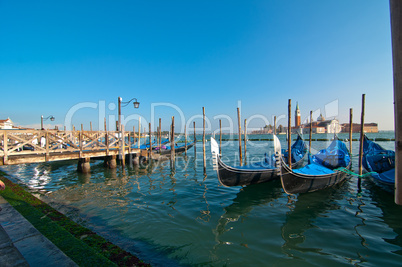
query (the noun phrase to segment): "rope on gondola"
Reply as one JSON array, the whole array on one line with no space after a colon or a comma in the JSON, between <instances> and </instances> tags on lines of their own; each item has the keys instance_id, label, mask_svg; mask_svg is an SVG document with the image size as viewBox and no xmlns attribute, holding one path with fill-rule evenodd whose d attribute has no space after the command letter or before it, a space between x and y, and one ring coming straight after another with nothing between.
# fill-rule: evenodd
<instances>
[{"instance_id":1,"label":"rope on gondola","mask_svg":"<svg viewBox=\"0 0 402 267\"><path fill-rule=\"evenodd\" d=\"M370 175L377 173L375 172L368 172L364 174L360 175L343 167L339 167L339 168L333 170L336 171L341 171L353 176L357 176L359 178L363 178Z\"/></svg>"}]
</instances>

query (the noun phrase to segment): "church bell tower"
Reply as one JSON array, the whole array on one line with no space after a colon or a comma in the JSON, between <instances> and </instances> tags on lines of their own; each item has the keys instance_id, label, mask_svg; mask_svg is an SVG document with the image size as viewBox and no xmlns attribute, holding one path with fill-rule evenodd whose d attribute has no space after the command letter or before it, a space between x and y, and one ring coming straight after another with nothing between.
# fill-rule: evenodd
<instances>
[{"instance_id":1,"label":"church bell tower","mask_svg":"<svg viewBox=\"0 0 402 267\"><path fill-rule=\"evenodd\" d=\"M295 113L295 127L299 127L301 124L301 116L298 104L298 101L297 103Z\"/></svg>"}]
</instances>

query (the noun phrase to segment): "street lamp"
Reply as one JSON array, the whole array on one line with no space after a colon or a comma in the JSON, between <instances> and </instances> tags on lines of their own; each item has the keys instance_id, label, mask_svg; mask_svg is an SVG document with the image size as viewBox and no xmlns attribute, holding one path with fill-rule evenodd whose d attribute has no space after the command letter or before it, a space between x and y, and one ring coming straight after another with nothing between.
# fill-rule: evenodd
<instances>
[{"instance_id":1,"label":"street lamp","mask_svg":"<svg viewBox=\"0 0 402 267\"><path fill-rule=\"evenodd\" d=\"M133 102L134 108L139 108L139 103L136 98L132 98L132 99L126 102L122 102L122 98L120 97L118 97L118 129L117 129L119 133L119 156L121 160L122 158L122 153L123 155L122 146L122 141L123 135L122 137L121 119L121 108L123 103L123 107L127 106L130 103L134 100L135 100L134 104ZM122 162L122 163L124 167L124 158ZM123 140L124 142L124 139Z\"/></svg>"},{"instance_id":2,"label":"street lamp","mask_svg":"<svg viewBox=\"0 0 402 267\"><path fill-rule=\"evenodd\" d=\"M41 119L41 130L44 130L43 123L43 121L45 121L49 119L52 121L56 120L54 119L56 118L52 115L49 116L45 118L44 119L42 114Z\"/></svg>"},{"instance_id":3,"label":"street lamp","mask_svg":"<svg viewBox=\"0 0 402 267\"><path fill-rule=\"evenodd\" d=\"M134 100L136 100L133 103L135 109L139 108L139 103L136 98L132 98L132 99L126 102L122 102L122 98L120 97L118 97L118 127L119 127L118 131L121 131L121 107L124 107L126 106ZM123 106L122 105L123 103Z\"/></svg>"}]
</instances>

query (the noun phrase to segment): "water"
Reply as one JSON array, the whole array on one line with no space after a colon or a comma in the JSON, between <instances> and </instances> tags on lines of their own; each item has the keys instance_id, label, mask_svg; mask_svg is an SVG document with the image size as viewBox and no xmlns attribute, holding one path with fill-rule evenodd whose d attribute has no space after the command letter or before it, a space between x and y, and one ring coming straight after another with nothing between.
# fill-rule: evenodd
<instances>
[{"instance_id":1,"label":"water","mask_svg":"<svg viewBox=\"0 0 402 267\"><path fill-rule=\"evenodd\" d=\"M290 196L284 194L279 181L244 187L226 187L219 185L216 173L210 163L210 143L206 145L207 165L206 173L203 173L202 144L197 142L195 159L193 149L188 152L188 157L178 156L175 170L171 170L169 160L142 169L128 166L124 171L120 168L108 170L103 167L101 162L91 162L91 175L76 173L76 161L71 161L1 167L14 180L26 186L29 190L71 217L146 261L156 266L327 266L355 265L360 266L399 266L402 259L402 208L394 203L393 196L380 190L369 180L363 180L360 193L357 186L357 178L352 177L339 186L312 193ZM256 160L272 149L271 142L247 142L248 161ZM222 150L225 162L232 164L237 162L238 142L226 142ZM369 134L369 137L395 138L392 133ZM315 150L326 147L329 143L315 141L312 145ZM379 142L384 147L392 150L395 142ZM358 153L359 143L353 142L353 154ZM357 155L353 159L353 170L357 171ZM330 138L333 136L317 135L312 138ZM286 146L285 137L280 135L282 146ZM267 138L267 136L249 136L249 138ZM349 134L341 134L339 138L347 138ZM353 138L359 138L357 133Z\"/></svg>"}]
</instances>

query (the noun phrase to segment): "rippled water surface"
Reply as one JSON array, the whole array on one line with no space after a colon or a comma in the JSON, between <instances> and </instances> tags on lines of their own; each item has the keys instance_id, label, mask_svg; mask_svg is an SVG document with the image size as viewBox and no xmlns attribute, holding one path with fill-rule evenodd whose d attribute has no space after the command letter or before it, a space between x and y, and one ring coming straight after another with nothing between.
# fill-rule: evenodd
<instances>
[{"instance_id":1,"label":"rippled water surface","mask_svg":"<svg viewBox=\"0 0 402 267\"><path fill-rule=\"evenodd\" d=\"M367 179L362 180L361 192L357 188L357 177L351 177L344 183L333 188L312 193L288 196L283 191L279 181L244 187L224 187L219 184L216 173L210 163L210 145L208 141L206 148L207 162L206 174L203 170L202 144L197 142L195 158L193 149L189 150L187 157L179 156L173 169L168 161L159 162L143 168L128 166L124 169L106 170L101 161L91 162L91 174L87 175L76 173L76 161L70 161L1 167L12 177L58 209L148 262L156 266L194 265L199 266L306 266L310 265L323 266L357 265L362 266L400 266L402 259L402 208L393 203L393 196L380 190ZM266 152L272 151L271 141L247 142L248 160L256 160ZM222 151L226 163L233 164L237 161L238 142L225 142ZM312 143L313 151L326 147L330 142L316 141ZM370 134L369 137L393 138L393 133ZM395 142L379 142L386 148L393 149ZM353 156L353 170L357 171L358 156ZM353 155L358 151L358 142L353 142ZM249 138L272 138L272 136L249 136ZM285 136L279 136L285 147ZM332 138L318 135L312 138ZM340 134L341 139L348 136Z\"/></svg>"}]
</instances>

